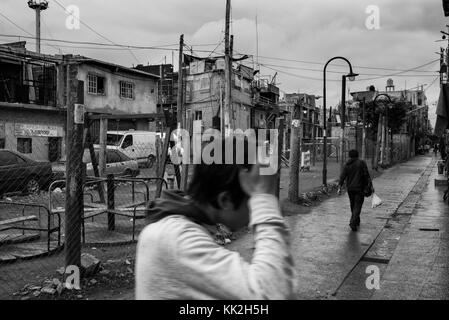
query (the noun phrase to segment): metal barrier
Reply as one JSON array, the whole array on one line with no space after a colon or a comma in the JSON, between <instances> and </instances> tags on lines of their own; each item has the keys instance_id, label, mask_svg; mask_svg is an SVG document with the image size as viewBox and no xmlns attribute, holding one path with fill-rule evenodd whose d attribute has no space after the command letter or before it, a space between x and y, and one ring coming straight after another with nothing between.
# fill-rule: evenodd
<instances>
[{"instance_id":1,"label":"metal barrier","mask_svg":"<svg viewBox=\"0 0 449 320\"><path fill-rule=\"evenodd\" d=\"M90 196L91 200L91 204L85 204L84 213L82 220L82 234L83 242L85 242L85 229L84 220L90 218L94 219L94 217L105 213L108 214L108 230L115 230L115 220L114 216L118 215L132 218L132 222L133 226L132 231L132 240L135 241L135 235L136 219L140 219L145 218L145 215L139 215L138 211L146 208L146 205L150 198L150 189L148 183L150 181L162 181L168 189L168 184L164 179L156 177L150 177L134 178L122 177L116 178L111 175L109 176L113 178L87 177L86 181L83 185L83 189L91 185L95 186L101 183L105 183L109 186L113 186L107 188L107 198L105 199L105 203L94 204L94 196L90 193L84 192L84 195ZM119 182L131 183L132 193L132 203L115 208L115 184ZM65 208L53 208L53 191L55 188L65 184L65 180L57 180L50 184L49 189L49 211L52 213L60 213L65 212ZM144 186L145 192L136 191L136 184L140 184ZM143 194L143 201L136 202L136 194Z\"/></svg>"},{"instance_id":2,"label":"metal barrier","mask_svg":"<svg viewBox=\"0 0 449 320\"><path fill-rule=\"evenodd\" d=\"M22 216L25 216L25 207L39 208L38 214L39 216L39 227L25 227L24 224L21 226L11 226L7 229L14 229L23 230L23 235L25 230L43 231L47 231L47 249L49 253L50 251L51 234L57 231L58 233L58 248L61 244L61 220L60 213L56 212L51 212L46 206L39 204L32 204L19 202L5 201L0 201L0 205L11 205L22 206ZM40 219L41 209L47 213L47 228L42 228L40 224ZM51 217L55 214L58 218L58 223L57 227L51 227Z\"/></svg>"}]
</instances>

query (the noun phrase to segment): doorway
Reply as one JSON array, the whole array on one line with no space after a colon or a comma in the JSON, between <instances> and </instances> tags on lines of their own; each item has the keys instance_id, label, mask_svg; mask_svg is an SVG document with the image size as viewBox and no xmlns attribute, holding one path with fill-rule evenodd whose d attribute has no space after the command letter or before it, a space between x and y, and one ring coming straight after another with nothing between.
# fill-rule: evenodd
<instances>
[{"instance_id":1,"label":"doorway","mask_svg":"<svg viewBox=\"0 0 449 320\"><path fill-rule=\"evenodd\" d=\"M62 138L60 137L49 137L48 140L48 146L49 144L48 153L48 157L50 162L54 162L58 161L61 157L61 150Z\"/></svg>"}]
</instances>

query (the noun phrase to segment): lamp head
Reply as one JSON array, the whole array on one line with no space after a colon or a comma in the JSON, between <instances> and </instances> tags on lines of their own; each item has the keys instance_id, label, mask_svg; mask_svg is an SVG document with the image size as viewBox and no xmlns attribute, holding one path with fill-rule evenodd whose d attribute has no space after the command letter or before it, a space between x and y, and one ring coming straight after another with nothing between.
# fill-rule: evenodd
<instances>
[{"instance_id":1,"label":"lamp head","mask_svg":"<svg viewBox=\"0 0 449 320\"><path fill-rule=\"evenodd\" d=\"M356 78L359 74L354 73L353 74L352 69L349 74L345 76L350 80L348 81L353 81L355 80L355 76Z\"/></svg>"}]
</instances>

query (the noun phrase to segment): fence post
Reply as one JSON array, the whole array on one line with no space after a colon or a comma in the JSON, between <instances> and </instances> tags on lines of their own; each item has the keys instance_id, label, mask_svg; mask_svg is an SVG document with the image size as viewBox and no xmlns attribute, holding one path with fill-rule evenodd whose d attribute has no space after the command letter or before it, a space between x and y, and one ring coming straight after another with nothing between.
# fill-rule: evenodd
<instances>
[{"instance_id":1,"label":"fence post","mask_svg":"<svg viewBox=\"0 0 449 320\"><path fill-rule=\"evenodd\" d=\"M84 210L83 191L83 165L82 161L83 151L83 140L84 122L83 115L75 118L75 103L83 104L83 90L80 90L77 79L78 71L78 65L69 58L64 58L67 69L67 134L66 139L67 143L66 184L66 198L65 211L66 215L65 224L65 266L74 265L81 266L81 223Z\"/></svg>"},{"instance_id":2,"label":"fence post","mask_svg":"<svg viewBox=\"0 0 449 320\"><path fill-rule=\"evenodd\" d=\"M108 230L111 231L115 230L115 217L114 213L113 213L108 210L114 210L115 208L115 199L114 195L115 191L114 180L114 175L112 174L108 174L107 177L107 199L108 219Z\"/></svg>"}]
</instances>

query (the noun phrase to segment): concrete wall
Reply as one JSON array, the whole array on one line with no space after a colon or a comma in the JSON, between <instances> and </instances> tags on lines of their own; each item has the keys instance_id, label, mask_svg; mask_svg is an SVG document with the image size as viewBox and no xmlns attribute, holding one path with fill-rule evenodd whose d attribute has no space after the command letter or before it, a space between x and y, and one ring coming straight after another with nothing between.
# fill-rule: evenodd
<instances>
[{"instance_id":1,"label":"concrete wall","mask_svg":"<svg viewBox=\"0 0 449 320\"><path fill-rule=\"evenodd\" d=\"M48 137L45 137L16 135L15 128L16 124L20 124L25 126L46 129L51 129L56 131L58 137L62 138L61 145L61 154L65 155L65 114L59 114L55 112L48 112L33 110L28 110L20 109L16 110L7 108L0 108L0 121L2 124L0 127L4 127L5 143L5 149L17 151L17 138L32 138L32 153L25 155L34 160L47 161L49 160Z\"/></svg>"},{"instance_id":2,"label":"concrete wall","mask_svg":"<svg viewBox=\"0 0 449 320\"><path fill-rule=\"evenodd\" d=\"M84 81L84 91L85 103L87 110L91 111L118 114L130 114L156 113L157 97L157 80L144 77L140 77L137 75L131 75L119 73L114 73L104 68L88 65L80 65L78 72L78 80ZM88 93L88 74L100 76L105 78L105 94L94 94ZM120 97L120 80L134 83L134 99L128 99Z\"/></svg>"}]
</instances>

